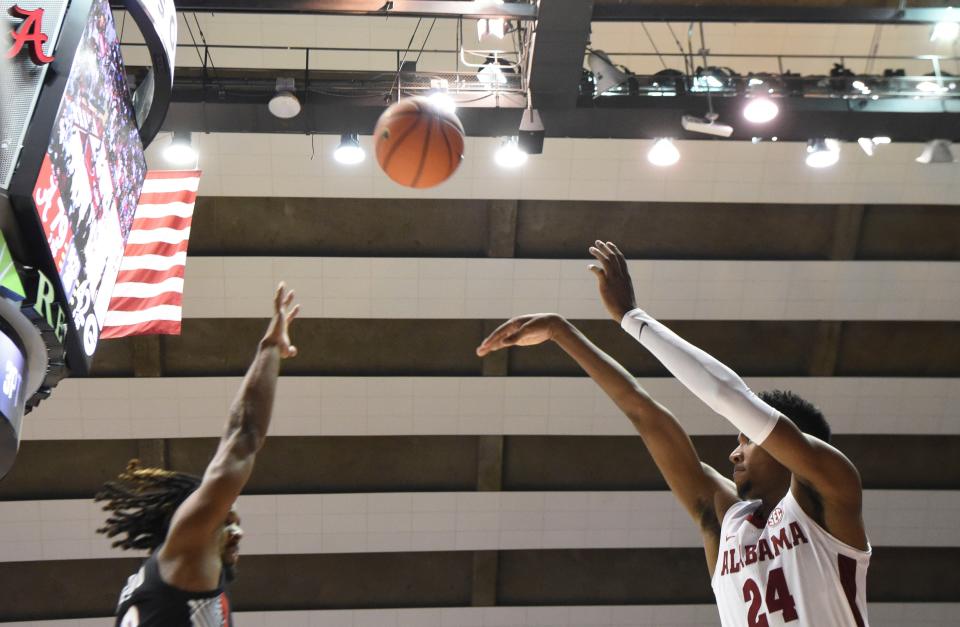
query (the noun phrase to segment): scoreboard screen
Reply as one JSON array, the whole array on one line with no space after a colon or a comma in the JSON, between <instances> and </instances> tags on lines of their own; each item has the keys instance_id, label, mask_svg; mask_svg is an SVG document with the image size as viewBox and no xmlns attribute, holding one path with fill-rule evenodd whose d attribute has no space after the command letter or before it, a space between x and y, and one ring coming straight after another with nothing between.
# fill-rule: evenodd
<instances>
[{"instance_id":1,"label":"scoreboard screen","mask_svg":"<svg viewBox=\"0 0 960 627\"><path fill-rule=\"evenodd\" d=\"M0 414L10 422L18 425L23 411L24 397L24 390L25 358L23 352L6 333L0 330Z\"/></svg>"},{"instance_id":2,"label":"scoreboard screen","mask_svg":"<svg viewBox=\"0 0 960 627\"><path fill-rule=\"evenodd\" d=\"M118 40L108 0L95 0L74 59L33 191L33 199L69 308L69 315L88 359L94 354L132 224L147 167L128 88Z\"/></svg>"}]
</instances>

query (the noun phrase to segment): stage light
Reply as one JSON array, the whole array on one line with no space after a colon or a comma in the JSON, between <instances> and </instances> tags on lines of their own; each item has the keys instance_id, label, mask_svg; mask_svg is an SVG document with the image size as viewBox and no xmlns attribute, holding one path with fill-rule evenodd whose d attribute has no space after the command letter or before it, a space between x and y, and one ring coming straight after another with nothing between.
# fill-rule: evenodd
<instances>
[{"instance_id":1,"label":"stage light","mask_svg":"<svg viewBox=\"0 0 960 627\"><path fill-rule=\"evenodd\" d=\"M809 140L807 148L806 164L810 167L815 168L824 168L833 166L839 161L840 151L840 142L835 139L827 139L820 138Z\"/></svg>"},{"instance_id":2,"label":"stage light","mask_svg":"<svg viewBox=\"0 0 960 627\"><path fill-rule=\"evenodd\" d=\"M512 137L506 137L502 138L501 143L494 156L495 162L500 166L506 168L516 168L523 165L527 162L528 154L520 149L518 143L518 137L514 136Z\"/></svg>"},{"instance_id":3,"label":"stage light","mask_svg":"<svg viewBox=\"0 0 960 627\"><path fill-rule=\"evenodd\" d=\"M957 39L960 34L960 21L957 19L948 19L936 23L932 30L930 40L935 41L951 42ZM953 14L952 8L948 8L948 13Z\"/></svg>"},{"instance_id":4,"label":"stage light","mask_svg":"<svg viewBox=\"0 0 960 627\"><path fill-rule=\"evenodd\" d=\"M659 167L665 167L676 164L680 160L680 155L679 151L673 143L672 139L666 138L662 138L656 140L647 155L648 161L652 164Z\"/></svg>"},{"instance_id":5,"label":"stage light","mask_svg":"<svg viewBox=\"0 0 960 627\"><path fill-rule=\"evenodd\" d=\"M497 17L499 18L482 18L477 21L478 40L482 42L490 38L503 39L506 33L506 19Z\"/></svg>"},{"instance_id":6,"label":"stage light","mask_svg":"<svg viewBox=\"0 0 960 627\"><path fill-rule=\"evenodd\" d=\"M743 112L744 118L751 122L760 124L769 122L778 116L779 110L778 105L772 101L766 98L751 98L744 108Z\"/></svg>"},{"instance_id":7,"label":"stage light","mask_svg":"<svg viewBox=\"0 0 960 627\"><path fill-rule=\"evenodd\" d=\"M445 92L433 92L428 95L428 99L435 108L450 113L455 113L457 108L456 103L449 93Z\"/></svg>"},{"instance_id":8,"label":"stage light","mask_svg":"<svg viewBox=\"0 0 960 627\"><path fill-rule=\"evenodd\" d=\"M291 78L278 78L276 84L276 93L271 99L268 104L268 108L272 115L281 119L289 119L297 116L301 110L301 104L294 92L295 88L295 81Z\"/></svg>"},{"instance_id":9,"label":"stage light","mask_svg":"<svg viewBox=\"0 0 960 627\"><path fill-rule=\"evenodd\" d=\"M874 155L876 146L891 144L891 137L881 136L870 138L862 137L858 139L858 143L865 154L872 157Z\"/></svg>"},{"instance_id":10,"label":"stage light","mask_svg":"<svg viewBox=\"0 0 960 627\"><path fill-rule=\"evenodd\" d=\"M916 162L927 164L954 163L956 160L952 151L952 145L949 140L941 139L936 139L927 143L921 155L916 158Z\"/></svg>"},{"instance_id":11,"label":"stage light","mask_svg":"<svg viewBox=\"0 0 960 627\"><path fill-rule=\"evenodd\" d=\"M916 90L926 93L941 93L947 91L947 87L933 81L926 80L919 82L916 86Z\"/></svg>"},{"instance_id":12,"label":"stage light","mask_svg":"<svg viewBox=\"0 0 960 627\"><path fill-rule=\"evenodd\" d=\"M163 154L165 159L171 163L177 165L187 165L196 164L198 157L198 153L192 146L192 134L188 131L175 131L170 143L164 150Z\"/></svg>"},{"instance_id":13,"label":"stage light","mask_svg":"<svg viewBox=\"0 0 960 627\"><path fill-rule=\"evenodd\" d=\"M505 85L508 81L506 76L501 67L499 61L490 56L477 74L478 80L482 83L489 86L498 85Z\"/></svg>"},{"instance_id":14,"label":"stage light","mask_svg":"<svg viewBox=\"0 0 960 627\"><path fill-rule=\"evenodd\" d=\"M365 152L359 144L358 134L354 133L341 134L341 140L339 145L334 152L334 159L339 163L346 165L353 165L361 163L365 160Z\"/></svg>"},{"instance_id":15,"label":"stage light","mask_svg":"<svg viewBox=\"0 0 960 627\"><path fill-rule=\"evenodd\" d=\"M458 105L449 92L449 83L447 79L431 79L431 91L427 97L430 102L438 109L450 113L455 113Z\"/></svg>"},{"instance_id":16,"label":"stage light","mask_svg":"<svg viewBox=\"0 0 960 627\"><path fill-rule=\"evenodd\" d=\"M599 96L604 93L625 83L629 77L627 73L617 68L605 53L600 50L591 50L588 56L588 64L594 77L595 89L595 96Z\"/></svg>"},{"instance_id":17,"label":"stage light","mask_svg":"<svg viewBox=\"0 0 960 627\"><path fill-rule=\"evenodd\" d=\"M715 91L724 89L731 85L733 78L732 72L726 68L712 67L698 68L692 82L691 91Z\"/></svg>"}]
</instances>

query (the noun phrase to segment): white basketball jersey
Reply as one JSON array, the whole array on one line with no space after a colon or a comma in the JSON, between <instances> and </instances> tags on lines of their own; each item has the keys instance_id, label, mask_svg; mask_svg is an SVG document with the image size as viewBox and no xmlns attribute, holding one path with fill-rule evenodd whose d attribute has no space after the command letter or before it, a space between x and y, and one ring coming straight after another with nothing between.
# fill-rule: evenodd
<instances>
[{"instance_id":1,"label":"white basketball jersey","mask_svg":"<svg viewBox=\"0 0 960 627\"><path fill-rule=\"evenodd\" d=\"M868 626L865 585L871 550L862 551L846 545L826 532L806 514L788 489L787 494L771 512L766 521L753 516L761 501L745 501L734 504L726 513L721 526L719 555L712 582L723 627L864 627Z\"/></svg>"}]
</instances>

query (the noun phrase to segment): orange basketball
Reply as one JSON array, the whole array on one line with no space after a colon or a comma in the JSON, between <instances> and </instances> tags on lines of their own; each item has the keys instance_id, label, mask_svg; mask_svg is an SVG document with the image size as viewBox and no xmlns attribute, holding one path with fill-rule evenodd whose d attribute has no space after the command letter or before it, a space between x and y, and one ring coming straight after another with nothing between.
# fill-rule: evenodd
<instances>
[{"instance_id":1,"label":"orange basketball","mask_svg":"<svg viewBox=\"0 0 960 627\"><path fill-rule=\"evenodd\" d=\"M435 186L448 179L458 168L463 158L464 146L464 132L462 124L454 113L444 111L423 97L412 97L401 100L389 107L380 117L374 131L376 157L383 171L394 181L402 185L415 188L427 188Z\"/></svg>"}]
</instances>

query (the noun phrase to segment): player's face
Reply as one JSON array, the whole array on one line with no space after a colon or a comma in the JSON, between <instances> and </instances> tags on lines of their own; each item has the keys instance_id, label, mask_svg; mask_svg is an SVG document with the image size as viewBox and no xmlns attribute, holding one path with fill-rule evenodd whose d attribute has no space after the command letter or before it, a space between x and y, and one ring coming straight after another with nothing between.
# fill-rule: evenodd
<instances>
[{"instance_id":1,"label":"player's face","mask_svg":"<svg viewBox=\"0 0 960 627\"><path fill-rule=\"evenodd\" d=\"M240 525L240 518L235 510L231 510L226 518L221 536L221 558L224 565L232 567L236 565L239 559L239 543L243 536L243 531Z\"/></svg>"},{"instance_id":2,"label":"player's face","mask_svg":"<svg viewBox=\"0 0 960 627\"><path fill-rule=\"evenodd\" d=\"M733 474L733 480L736 485L739 497L743 499L759 498L763 494L782 484L789 485L790 475L789 471L759 446L741 433L738 437L738 445L731 453L729 458L734 465Z\"/></svg>"}]
</instances>

